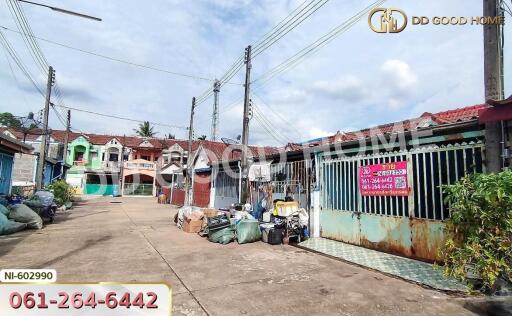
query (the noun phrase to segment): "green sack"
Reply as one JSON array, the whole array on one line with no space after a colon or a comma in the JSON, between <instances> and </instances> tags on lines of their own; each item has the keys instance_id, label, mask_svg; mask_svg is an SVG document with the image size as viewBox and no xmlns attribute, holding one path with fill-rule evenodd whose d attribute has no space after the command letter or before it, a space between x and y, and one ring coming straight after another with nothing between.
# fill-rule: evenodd
<instances>
[{"instance_id":1,"label":"green sack","mask_svg":"<svg viewBox=\"0 0 512 316\"><path fill-rule=\"evenodd\" d=\"M211 243L212 242L223 244L227 244L233 241L235 238L234 230L230 227L227 227L222 229L216 230L210 230L208 234L208 239Z\"/></svg>"},{"instance_id":2,"label":"green sack","mask_svg":"<svg viewBox=\"0 0 512 316\"><path fill-rule=\"evenodd\" d=\"M236 234L238 243L241 244L255 242L261 240L262 234L259 225L259 221L254 219L243 219L236 223Z\"/></svg>"},{"instance_id":3,"label":"green sack","mask_svg":"<svg viewBox=\"0 0 512 316\"><path fill-rule=\"evenodd\" d=\"M16 223L18 222L8 220L7 216L2 213L0 213L0 235L6 235L14 233L22 230L26 228L28 224L22 223Z\"/></svg>"},{"instance_id":4,"label":"green sack","mask_svg":"<svg viewBox=\"0 0 512 316\"><path fill-rule=\"evenodd\" d=\"M43 225L43 221L39 215L26 205L22 204L17 204L12 206L11 207L11 211L8 216L10 219L20 223L26 223L28 228L35 229L42 229Z\"/></svg>"},{"instance_id":5,"label":"green sack","mask_svg":"<svg viewBox=\"0 0 512 316\"><path fill-rule=\"evenodd\" d=\"M8 210L4 205L0 204L0 213L6 216L8 215L10 211L9 212L9 208Z\"/></svg>"},{"instance_id":6,"label":"green sack","mask_svg":"<svg viewBox=\"0 0 512 316\"><path fill-rule=\"evenodd\" d=\"M41 214L44 208L42 201L35 196L29 200L24 201L23 204L27 205L29 208L38 214Z\"/></svg>"}]
</instances>

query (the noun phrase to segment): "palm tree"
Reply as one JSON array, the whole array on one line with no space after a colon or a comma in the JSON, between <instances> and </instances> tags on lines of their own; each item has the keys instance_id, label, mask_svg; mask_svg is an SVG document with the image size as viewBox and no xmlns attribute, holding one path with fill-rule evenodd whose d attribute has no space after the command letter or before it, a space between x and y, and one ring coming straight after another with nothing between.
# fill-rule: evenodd
<instances>
[{"instance_id":1,"label":"palm tree","mask_svg":"<svg viewBox=\"0 0 512 316\"><path fill-rule=\"evenodd\" d=\"M153 137L158 133L153 130L154 128L155 127L151 126L149 121L144 121L143 123L139 124L139 125L138 129L134 129L135 133L139 136L144 137Z\"/></svg>"}]
</instances>

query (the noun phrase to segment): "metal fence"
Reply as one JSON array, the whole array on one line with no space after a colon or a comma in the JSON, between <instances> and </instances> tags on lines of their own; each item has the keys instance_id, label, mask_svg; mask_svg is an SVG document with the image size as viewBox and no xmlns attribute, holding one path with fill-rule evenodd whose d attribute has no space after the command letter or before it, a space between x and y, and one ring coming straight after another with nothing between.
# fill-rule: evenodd
<instances>
[{"instance_id":1,"label":"metal fence","mask_svg":"<svg viewBox=\"0 0 512 316\"><path fill-rule=\"evenodd\" d=\"M454 183L467 174L485 171L483 160L483 144L472 142L445 146L428 146L409 151L403 151L364 156L359 156L328 159L321 161L321 207L324 209L341 210L387 216L406 217L412 216L418 218L436 220L443 220L449 217L449 210L444 201L444 196L442 186ZM395 162L408 161L408 185L411 191L409 196L361 196L359 189L359 177L358 172L360 167L369 165Z\"/></svg>"},{"instance_id":2,"label":"metal fence","mask_svg":"<svg viewBox=\"0 0 512 316\"><path fill-rule=\"evenodd\" d=\"M293 181L294 182L298 182L302 188L308 187L309 161L305 160L299 160L301 161L283 162L270 165L271 180L276 183L281 183Z\"/></svg>"},{"instance_id":3,"label":"metal fence","mask_svg":"<svg viewBox=\"0 0 512 316\"><path fill-rule=\"evenodd\" d=\"M134 195L149 196L153 195L153 185L151 184L130 183L129 183L125 183L124 186L124 195Z\"/></svg>"}]
</instances>

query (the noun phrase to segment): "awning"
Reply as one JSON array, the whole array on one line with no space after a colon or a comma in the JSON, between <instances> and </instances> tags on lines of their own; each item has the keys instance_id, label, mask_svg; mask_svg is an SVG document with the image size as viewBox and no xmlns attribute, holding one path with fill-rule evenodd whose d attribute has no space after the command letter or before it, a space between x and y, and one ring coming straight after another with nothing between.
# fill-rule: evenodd
<instances>
[{"instance_id":1,"label":"awning","mask_svg":"<svg viewBox=\"0 0 512 316\"><path fill-rule=\"evenodd\" d=\"M492 107L490 107L485 109L479 110L478 114L479 116L479 123L488 123L500 121L505 121L512 120L512 95L506 99L502 100L486 100L486 103Z\"/></svg>"},{"instance_id":2,"label":"awning","mask_svg":"<svg viewBox=\"0 0 512 316\"><path fill-rule=\"evenodd\" d=\"M211 168L201 168L197 169L194 169L194 172L197 173L203 173L210 172L211 170Z\"/></svg>"},{"instance_id":3,"label":"awning","mask_svg":"<svg viewBox=\"0 0 512 316\"><path fill-rule=\"evenodd\" d=\"M505 121L512 120L512 106L502 106L500 107L494 107L483 109L478 111L479 119L479 123L488 123L500 121Z\"/></svg>"}]
</instances>

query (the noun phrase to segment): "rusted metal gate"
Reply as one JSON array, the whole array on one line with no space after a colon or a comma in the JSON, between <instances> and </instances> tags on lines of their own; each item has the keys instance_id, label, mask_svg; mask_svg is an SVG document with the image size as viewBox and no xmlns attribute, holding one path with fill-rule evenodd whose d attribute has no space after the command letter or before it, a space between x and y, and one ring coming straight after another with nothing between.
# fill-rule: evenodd
<instances>
[{"instance_id":1,"label":"rusted metal gate","mask_svg":"<svg viewBox=\"0 0 512 316\"><path fill-rule=\"evenodd\" d=\"M208 207L210 199L210 173L197 173L194 175L193 192L193 205L199 207Z\"/></svg>"},{"instance_id":2,"label":"rusted metal gate","mask_svg":"<svg viewBox=\"0 0 512 316\"><path fill-rule=\"evenodd\" d=\"M443 241L444 220L450 216L447 206L444 202L441 185L453 183L468 173L483 172L483 144L474 142L444 146L431 146L405 151L371 155L336 158L329 158L328 154L319 156L321 207L320 217L321 236L324 237L379 250L425 260L435 260L438 247ZM362 196L359 189L359 168L363 166L402 161L407 161L409 196Z\"/></svg>"},{"instance_id":3,"label":"rusted metal gate","mask_svg":"<svg viewBox=\"0 0 512 316\"><path fill-rule=\"evenodd\" d=\"M172 188L172 197L171 204L179 206L183 206L184 205L185 195L185 190L182 188Z\"/></svg>"}]
</instances>

